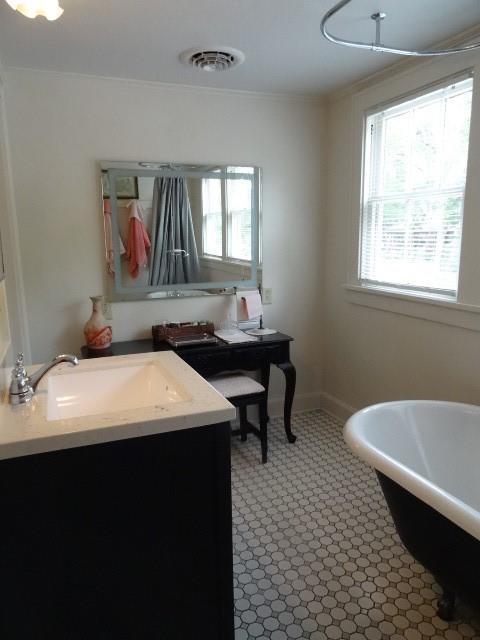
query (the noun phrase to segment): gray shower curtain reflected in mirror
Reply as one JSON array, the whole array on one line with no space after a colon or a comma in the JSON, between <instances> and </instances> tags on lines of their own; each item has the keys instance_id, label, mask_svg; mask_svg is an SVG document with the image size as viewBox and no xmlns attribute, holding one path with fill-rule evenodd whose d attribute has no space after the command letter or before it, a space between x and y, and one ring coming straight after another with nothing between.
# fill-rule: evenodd
<instances>
[{"instance_id":1,"label":"gray shower curtain reflected in mirror","mask_svg":"<svg viewBox=\"0 0 480 640\"><path fill-rule=\"evenodd\" d=\"M149 281L150 286L187 283L200 281L200 269L198 253L196 243L187 183L185 178L156 177L153 188L151 250Z\"/></svg>"}]
</instances>

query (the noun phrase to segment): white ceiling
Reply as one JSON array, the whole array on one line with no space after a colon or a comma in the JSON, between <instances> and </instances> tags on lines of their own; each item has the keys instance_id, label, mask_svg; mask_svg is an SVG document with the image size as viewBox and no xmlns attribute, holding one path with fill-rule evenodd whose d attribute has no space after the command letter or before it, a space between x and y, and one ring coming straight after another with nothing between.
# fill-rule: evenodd
<instances>
[{"instance_id":1,"label":"white ceiling","mask_svg":"<svg viewBox=\"0 0 480 640\"><path fill-rule=\"evenodd\" d=\"M319 26L323 13L334 4L336 0L60 0L66 12L57 22L49 23L43 19L30 20L11 10L4 0L0 0L0 57L5 65L10 66L234 89L269 92L320 94L342 87L395 61L399 57L345 48L328 42L320 35ZM417 48L426 46L456 34L480 22L480 0L353 0L351 4L331 20L331 30L339 35L369 41L373 39L374 25L369 16L378 9L388 13L383 39L386 44ZM222 46L236 47L246 54L246 63L229 72L209 74L184 67L178 60L179 53L194 46Z\"/></svg>"}]
</instances>

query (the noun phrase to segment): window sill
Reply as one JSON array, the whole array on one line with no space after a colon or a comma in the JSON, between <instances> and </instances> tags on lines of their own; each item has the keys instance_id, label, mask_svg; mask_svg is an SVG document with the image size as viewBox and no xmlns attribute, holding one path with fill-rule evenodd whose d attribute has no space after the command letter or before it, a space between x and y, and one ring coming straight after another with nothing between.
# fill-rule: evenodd
<instances>
[{"instance_id":1,"label":"window sill","mask_svg":"<svg viewBox=\"0 0 480 640\"><path fill-rule=\"evenodd\" d=\"M412 294L405 292L399 292L364 286L348 284L344 286L347 301L353 304L434 322L459 327L474 331L480 331L480 306L461 303L442 297L435 298Z\"/></svg>"},{"instance_id":2,"label":"window sill","mask_svg":"<svg viewBox=\"0 0 480 640\"><path fill-rule=\"evenodd\" d=\"M246 270L250 271L253 263L245 261L227 260L223 260L222 258L218 258L210 256L201 256L199 257L201 265L208 267L221 269L221 270L237 274L241 270ZM258 266L256 271L261 271L262 267Z\"/></svg>"}]
</instances>

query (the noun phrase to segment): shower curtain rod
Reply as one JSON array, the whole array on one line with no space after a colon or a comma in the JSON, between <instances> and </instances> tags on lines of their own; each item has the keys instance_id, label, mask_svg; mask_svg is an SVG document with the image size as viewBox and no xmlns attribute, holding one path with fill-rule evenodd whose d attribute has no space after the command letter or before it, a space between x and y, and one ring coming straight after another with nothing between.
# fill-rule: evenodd
<instances>
[{"instance_id":1,"label":"shower curtain rod","mask_svg":"<svg viewBox=\"0 0 480 640\"><path fill-rule=\"evenodd\" d=\"M374 43L365 43L341 38L330 33L327 29L327 22L338 12L353 0L341 0L336 4L323 17L321 23L321 31L324 37L333 43L349 47L370 50L383 53L390 53L399 55L420 57L433 56L441 56L464 52L480 48L480 42L448 49L411 51L404 49L386 46L381 43L381 23L386 18L386 14L378 12L371 15L372 20L376 22L376 39Z\"/></svg>"}]
</instances>

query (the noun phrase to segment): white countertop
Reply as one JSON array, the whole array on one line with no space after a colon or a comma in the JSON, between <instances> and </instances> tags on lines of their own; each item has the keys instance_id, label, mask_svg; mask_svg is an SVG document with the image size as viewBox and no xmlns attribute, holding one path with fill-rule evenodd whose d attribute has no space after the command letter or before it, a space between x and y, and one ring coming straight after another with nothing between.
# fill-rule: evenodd
<instances>
[{"instance_id":1,"label":"white countertop","mask_svg":"<svg viewBox=\"0 0 480 640\"><path fill-rule=\"evenodd\" d=\"M33 399L25 405L11 406L8 402L8 395L0 405L0 460L65 449L163 433L229 421L235 418L235 408L197 373L172 351L160 352L82 360L76 368L66 363L56 366L42 380ZM106 370L104 375L108 375L108 369L124 365L146 364L152 362L160 364L184 389L186 399L174 403L99 414L59 420L47 420L47 382L49 377L74 372Z\"/></svg>"}]
</instances>

